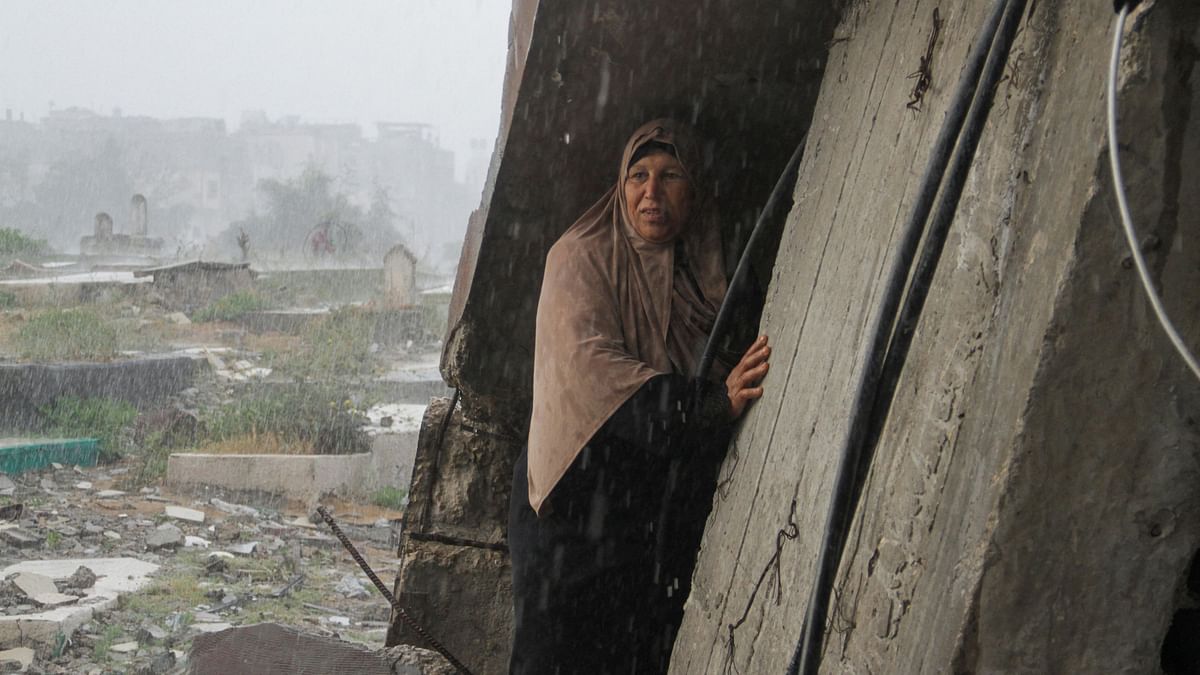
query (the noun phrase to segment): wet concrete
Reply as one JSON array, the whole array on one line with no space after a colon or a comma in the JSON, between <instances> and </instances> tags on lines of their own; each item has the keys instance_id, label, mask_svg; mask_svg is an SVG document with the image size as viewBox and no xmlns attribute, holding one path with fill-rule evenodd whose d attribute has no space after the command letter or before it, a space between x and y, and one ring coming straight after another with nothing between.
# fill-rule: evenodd
<instances>
[{"instance_id":1,"label":"wet concrete","mask_svg":"<svg viewBox=\"0 0 1200 675\"><path fill-rule=\"evenodd\" d=\"M203 367L203 361L184 356L168 356L131 359L106 363L0 364L0 399L5 403L0 409L0 426L21 427L36 423L38 409L62 397L101 398L128 402L139 407L159 402L191 385L198 369Z\"/></svg>"}]
</instances>

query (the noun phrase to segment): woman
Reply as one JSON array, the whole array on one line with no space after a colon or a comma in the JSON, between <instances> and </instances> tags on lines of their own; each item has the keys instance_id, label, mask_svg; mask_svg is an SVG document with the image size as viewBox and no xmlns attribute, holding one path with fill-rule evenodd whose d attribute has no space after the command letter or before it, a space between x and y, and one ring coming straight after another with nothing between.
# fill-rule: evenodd
<instances>
[{"instance_id":1,"label":"woman","mask_svg":"<svg viewBox=\"0 0 1200 675\"><path fill-rule=\"evenodd\" d=\"M761 392L770 349L761 336L725 377L724 366L704 383L691 379L725 291L720 239L713 206L707 198L698 149L677 122L656 119L637 130L625 146L617 183L562 236L549 252L537 315L533 408L528 444L515 469L508 535L514 574L515 627L511 674L665 673L689 588L692 568L731 425Z\"/></svg>"}]
</instances>

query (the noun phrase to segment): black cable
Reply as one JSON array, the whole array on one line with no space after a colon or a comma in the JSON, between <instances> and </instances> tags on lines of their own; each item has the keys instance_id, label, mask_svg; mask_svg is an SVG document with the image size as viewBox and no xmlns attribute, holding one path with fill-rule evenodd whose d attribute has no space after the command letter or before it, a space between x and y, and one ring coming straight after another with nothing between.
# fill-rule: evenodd
<instances>
[{"instance_id":1,"label":"black cable","mask_svg":"<svg viewBox=\"0 0 1200 675\"><path fill-rule=\"evenodd\" d=\"M850 522L888 409L930 282L981 133L999 75L1007 59L1026 0L997 0L975 44L931 156L915 203L904 230L887 279L882 305L872 327L871 341L855 395L849 430L842 451L818 557L817 571L801 636L787 672L814 675L819 668L821 643L834 579L841 561ZM952 151L954 170L935 214L934 232L930 233L898 323L895 319L915 255ZM962 141L954 149L970 107L970 122ZM984 89L975 100L986 61Z\"/></svg>"},{"instance_id":2,"label":"black cable","mask_svg":"<svg viewBox=\"0 0 1200 675\"><path fill-rule=\"evenodd\" d=\"M719 340L723 338L732 315L736 299L742 288L749 281L750 260L767 222L777 207L786 188L794 184L800 161L803 156L807 137L807 133L797 146L774 187L764 207L746 244L734 273L728 285L726 293L713 325L710 335L695 372L695 378L700 382L706 378L714 360Z\"/></svg>"}]
</instances>

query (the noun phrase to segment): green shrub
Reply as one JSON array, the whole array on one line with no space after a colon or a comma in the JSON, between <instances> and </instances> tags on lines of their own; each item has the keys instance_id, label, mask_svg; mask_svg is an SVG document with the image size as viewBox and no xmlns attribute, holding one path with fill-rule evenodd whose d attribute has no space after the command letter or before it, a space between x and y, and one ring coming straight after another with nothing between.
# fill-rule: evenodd
<instances>
[{"instance_id":1,"label":"green shrub","mask_svg":"<svg viewBox=\"0 0 1200 675\"><path fill-rule=\"evenodd\" d=\"M284 441L303 441L311 444L316 452L322 454L347 454L370 451L369 439L362 428L366 420L364 416L352 408L345 396L326 388L287 387L266 389L246 399L220 408L206 420L207 441L226 441L240 437L272 434Z\"/></svg>"},{"instance_id":2,"label":"green shrub","mask_svg":"<svg viewBox=\"0 0 1200 675\"><path fill-rule=\"evenodd\" d=\"M35 316L20 327L13 339L18 350L26 359L44 361L109 359L117 355L119 334L117 329L94 311L80 309L54 309Z\"/></svg>"},{"instance_id":3,"label":"green shrub","mask_svg":"<svg viewBox=\"0 0 1200 675\"><path fill-rule=\"evenodd\" d=\"M137 415L135 407L127 402L100 398L61 397L39 410L43 421L45 432L52 435L70 437L91 437L100 439L100 456L102 460L109 461L119 458L130 449L129 430Z\"/></svg>"},{"instance_id":4,"label":"green shrub","mask_svg":"<svg viewBox=\"0 0 1200 675\"><path fill-rule=\"evenodd\" d=\"M190 318L195 322L232 321L247 313L270 308L270 303L260 295L252 291L240 291L220 298L209 305L195 312Z\"/></svg>"},{"instance_id":5,"label":"green shrub","mask_svg":"<svg viewBox=\"0 0 1200 675\"><path fill-rule=\"evenodd\" d=\"M18 306L18 299L15 293L8 291L0 291L0 309L9 309Z\"/></svg>"},{"instance_id":6,"label":"green shrub","mask_svg":"<svg viewBox=\"0 0 1200 675\"><path fill-rule=\"evenodd\" d=\"M371 503L377 506L394 510L402 510L407 504L407 491L401 488L389 487L385 487L376 491L371 497Z\"/></svg>"}]
</instances>

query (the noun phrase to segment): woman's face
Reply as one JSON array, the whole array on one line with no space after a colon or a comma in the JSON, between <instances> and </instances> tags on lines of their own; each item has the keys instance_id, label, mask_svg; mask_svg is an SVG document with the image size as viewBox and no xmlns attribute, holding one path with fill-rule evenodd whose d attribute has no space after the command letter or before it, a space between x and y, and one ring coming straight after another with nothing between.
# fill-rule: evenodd
<instances>
[{"instance_id":1,"label":"woman's face","mask_svg":"<svg viewBox=\"0 0 1200 675\"><path fill-rule=\"evenodd\" d=\"M669 243L677 238L688 221L692 198L692 190L685 171L676 158L668 152L655 150L641 158L628 169L624 190L629 220L636 231L643 239L655 243Z\"/></svg>"}]
</instances>

